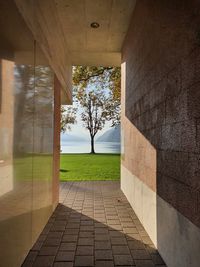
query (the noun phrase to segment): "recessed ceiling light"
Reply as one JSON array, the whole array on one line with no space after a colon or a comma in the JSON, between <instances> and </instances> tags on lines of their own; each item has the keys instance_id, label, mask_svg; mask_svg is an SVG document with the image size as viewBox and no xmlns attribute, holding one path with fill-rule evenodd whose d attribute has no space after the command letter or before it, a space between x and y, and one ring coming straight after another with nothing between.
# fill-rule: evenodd
<instances>
[{"instance_id":1,"label":"recessed ceiling light","mask_svg":"<svg viewBox=\"0 0 200 267\"><path fill-rule=\"evenodd\" d=\"M93 22L89 25L93 28L95 28L95 29L100 27L99 23L95 22Z\"/></svg>"}]
</instances>

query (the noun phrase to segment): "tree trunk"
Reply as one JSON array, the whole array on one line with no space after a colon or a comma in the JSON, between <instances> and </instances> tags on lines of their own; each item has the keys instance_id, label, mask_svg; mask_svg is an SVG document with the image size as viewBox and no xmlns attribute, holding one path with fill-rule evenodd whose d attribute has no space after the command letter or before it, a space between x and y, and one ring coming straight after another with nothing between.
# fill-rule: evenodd
<instances>
[{"instance_id":1,"label":"tree trunk","mask_svg":"<svg viewBox=\"0 0 200 267\"><path fill-rule=\"evenodd\" d=\"M94 145L94 137L91 136L91 154L95 154Z\"/></svg>"}]
</instances>

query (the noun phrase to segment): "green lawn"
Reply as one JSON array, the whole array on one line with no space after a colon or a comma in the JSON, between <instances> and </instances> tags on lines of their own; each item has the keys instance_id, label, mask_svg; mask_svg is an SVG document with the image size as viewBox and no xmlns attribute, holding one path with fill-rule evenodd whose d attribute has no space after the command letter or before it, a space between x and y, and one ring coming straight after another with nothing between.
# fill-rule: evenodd
<instances>
[{"instance_id":1,"label":"green lawn","mask_svg":"<svg viewBox=\"0 0 200 267\"><path fill-rule=\"evenodd\" d=\"M120 154L93 154L95 155L89 154L61 154L60 161L60 181L69 181L92 180L118 180L120 177Z\"/></svg>"},{"instance_id":2,"label":"green lawn","mask_svg":"<svg viewBox=\"0 0 200 267\"><path fill-rule=\"evenodd\" d=\"M14 158L13 165L14 179L19 180L28 180L32 179L37 180L51 180L52 178L52 169L53 159L52 155L44 154L45 155L39 154L26 154L22 156L17 158Z\"/></svg>"}]
</instances>

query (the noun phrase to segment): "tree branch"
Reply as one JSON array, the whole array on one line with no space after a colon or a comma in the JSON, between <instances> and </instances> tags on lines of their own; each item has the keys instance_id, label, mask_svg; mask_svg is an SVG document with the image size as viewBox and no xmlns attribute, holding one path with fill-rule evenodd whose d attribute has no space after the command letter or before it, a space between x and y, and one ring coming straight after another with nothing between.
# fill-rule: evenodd
<instances>
[{"instance_id":1,"label":"tree branch","mask_svg":"<svg viewBox=\"0 0 200 267\"><path fill-rule=\"evenodd\" d=\"M97 77L101 75L106 71L113 69L113 67L105 67L105 68L98 72L94 74L90 75L86 76L88 77L82 78L78 81L81 82L85 81L85 82L92 78Z\"/></svg>"}]
</instances>

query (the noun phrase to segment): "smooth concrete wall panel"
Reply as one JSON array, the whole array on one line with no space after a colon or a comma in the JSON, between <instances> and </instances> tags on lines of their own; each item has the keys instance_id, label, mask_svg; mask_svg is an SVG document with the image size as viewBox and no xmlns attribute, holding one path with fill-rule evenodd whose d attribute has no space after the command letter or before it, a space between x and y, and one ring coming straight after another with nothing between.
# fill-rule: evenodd
<instances>
[{"instance_id":1,"label":"smooth concrete wall panel","mask_svg":"<svg viewBox=\"0 0 200 267\"><path fill-rule=\"evenodd\" d=\"M36 91L34 102L34 130L34 135L33 158L33 197L32 220L32 226L33 240L37 239L38 235L42 230L47 221L52 210L52 206L53 164L53 109L54 87L54 76L52 71L49 66L41 65L37 63L37 46L35 52L36 50L35 81L35 93Z\"/></svg>"},{"instance_id":2,"label":"smooth concrete wall panel","mask_svg":"<svg viewBox=\"0 0 200 267\"><path fill-rule=\"evenodd\" d=\"M54 75L44 58L38 50L38 46L22 19L13 1L3 1L0 5L0 17L2 18L0 29L1 40L0 49L0 267L19 267L47 222L57 202L57 197L52 198L53 170L53 129ZM53 180L58 183L58 178Z\"/></svg>"},{"instance_id":3,"label":"smooth concrete wall panel","mask_svg":"<svg viewBox=\"0 0 200 267\"><path fill-rule=\"evenodd\" d=\"M29 73L14 64L14 62L10 60L1 59L1 86L2 94L1 101L0 124L0 148L2 148L7 136L9 136L9 140L7 144L7 150L1 151L0 156L0 184L1 188L0 203L0 266L4 267L6 266L11 267L20 265L27 253L32 243L31 232L31 222L32 216L31 212L32 208L32 171L33 167L32 160L32 153L23 152L23 156L19 151L22 144L20 141L23 130L24 120L23 122L21 115L26 116L28 111L24 110L25 105L24 100L26 96L27 87L22 86L23 82L30 77ZM32 118L29 118L29 125L30 129L29 140L29 145L33 146L33 135L31 130L33 129L33 122ZM6 131L6 135L2 135L2 131ZM24 80L21 80L22 75Z\"/></svg>"},{"instance_id":4,"label":"smooth concrete wall panel","mask_svg":"<svg viewBox=\"0 0 200 267\"><path fill-rule=\"evenodd\" d=\"M199 267L200 257L199 250L200 252L200 229L192 223L169 204L161 198L138 178L128 171L125 167L121 166L121 188L138 217L155 245L158 249L161 255L166 262L168 267L176 267L180 266L187 267L191 266L194 267ZM157 238L159 241L157 244Z\"/></svg>"},{"instance_id":5,"label":"smooth concrete wall panel","mask_svg":"<svg viewBox=\"0 0 200 267\"><path fill-rule=\"evenodd\" d=\"M136 213L139 219L148 233L155 246L157 246L157 219L156 214L157 210L156 205L156 193L152 190L143 182L135 176L126 168L122 165L121 168L121 188L122 190L125 194L129 202Z\"/></svg>"},{"instance_id":6,"label":"smooth concrete wall panel","mask_svg":"<svg viewBox=\"0 0 200 267\"><path fill-rule=\"evenodd\" d=\"M200 261L200 229L192 223L169 204L157 195L157 213L160 215L157 217L158 237L159 241L158 248L163 258L167 263L169 267L175 267L179 266L184 267L199 267Z\"/></svg>"}]
</instances>

